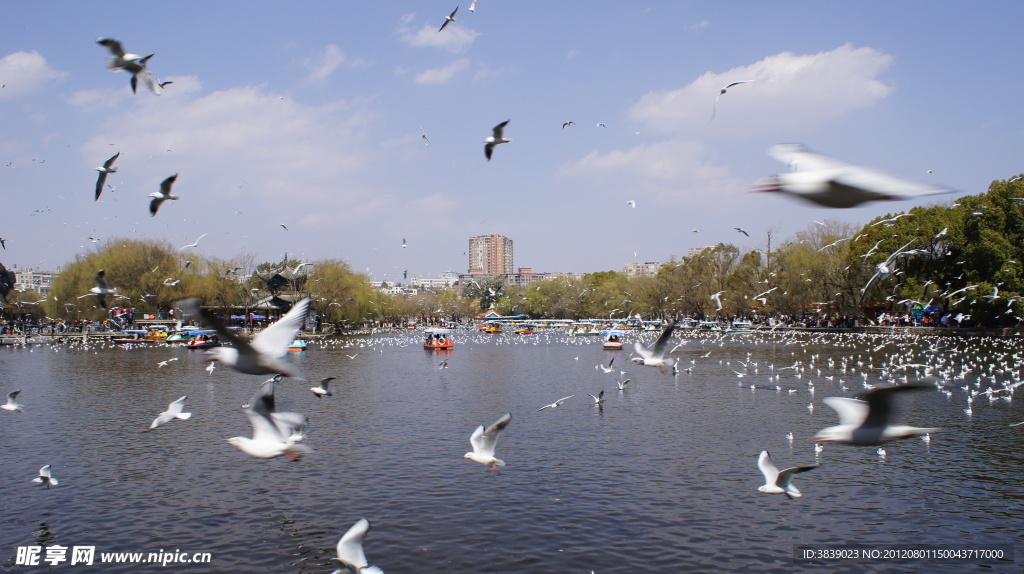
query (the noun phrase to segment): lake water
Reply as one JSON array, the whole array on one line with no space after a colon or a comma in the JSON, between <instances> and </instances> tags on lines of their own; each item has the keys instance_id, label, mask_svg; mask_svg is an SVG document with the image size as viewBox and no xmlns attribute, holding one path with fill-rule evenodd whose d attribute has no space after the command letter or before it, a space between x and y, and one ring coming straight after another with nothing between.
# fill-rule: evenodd
<instances>
[{"instance_id":1,"label":"lake water","mask_svg":"<svg viewBox=\"0 0 1024 574\"><path fill-rule=\"evenodd\" d=\"M13 572L205 572L330 573L337 539L362 516L373 524L364 546L369 562L389 572L545 573L682 572L932 572L942 569L995 572L1021 571L1012 547L1024 534L1023 426L1024 391L1011 402L977 397L968 416L965 386L979 383L981 390L1022 379L1013 341L768 334L737 338L683 334L674 355L693 371L677 375L628 364L629 351L604 351L594 337L494 335L461 332L454 351L444 354L423 351L418 334L383 335L310 345L309 351L290 355L310 381L286 380L278 386L278 409L304 413L312 420L308 444L315 452L298 461L252 459L222 440L251 432L242 407L264 379L219 368L208 375L204 355L181 348L0 347L0 391L20 390L25 413L0 412L1 501L0 569ZM951 397L936 389L900 395L902 423L943 428L929 444L917 438L886 444L884 460L871 448L829 444L817 455L810 440L815 432L838 421L821 399L863 391L863 371L871 384L882 384L879 366L892 362L933 364L949 371ZM859 545L863 548L988 548L1002 545L1007 559L997 563L881 560L809 561L794 558L795 546ZM498 441L497 456L508 464L497 474L463 457L475 426L490 423L507 411L514 417ZM764 482L755 461L767 449L778 467L821 464L793 480L805 496L793 500L756 491ZM96 546L93 566L58 564L16 565L16 548L35 545ZM100 552L210 552L210 564L100 564ZM193 417L147 432L151 420L182 394ZM614 357L631 381L623 392L615 389L614 375L594 370ZM333 397L318 399L308 389L325 376L335 376ZM46 463L61 484L48 489L30 481ZM575 396L557 409L536 410L568 394ZM598 409L587 395L604 389L606 402ZM913 380L922 370L912 367L894 372ZM748 384L782 386L784 390L749 389Z\"/></svg>"}]
</instances>

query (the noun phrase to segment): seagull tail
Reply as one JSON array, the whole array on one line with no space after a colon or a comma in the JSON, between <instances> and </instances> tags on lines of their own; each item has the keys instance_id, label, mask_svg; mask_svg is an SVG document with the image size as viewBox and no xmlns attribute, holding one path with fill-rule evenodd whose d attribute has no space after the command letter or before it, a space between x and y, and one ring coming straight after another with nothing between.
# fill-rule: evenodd
<instances>
[{"instance_id":1,"label":"seagull tail","mask_svg":"<svg viewBox=\"0 0 1024 574\"><path fill-rule=\"evenodd\" d=\"M374 566L367 566L369 567L359 569L362 574L384 574L384 572L381 568Z\"/></svg>"},{"instance_id":2,"label":"seagull tail","mask_svg":"<svg viewBox=\"0 0 1024 574\"><path fill-rule=\"evenodd\" d=\"M493 464L497 465L498 466L505 466L506 464L503 460L499 459L495 459Z\"/></svg>"}]
</instances>

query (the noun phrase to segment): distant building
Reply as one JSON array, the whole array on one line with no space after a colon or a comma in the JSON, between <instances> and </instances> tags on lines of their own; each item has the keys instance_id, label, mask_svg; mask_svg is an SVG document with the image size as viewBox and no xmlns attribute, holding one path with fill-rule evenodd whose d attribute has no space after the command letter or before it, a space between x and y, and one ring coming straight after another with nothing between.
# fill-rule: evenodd
<instances>
[{"instance_id":1,"label":"distant building","mask_svg":"<svg viewBox=\"0 0 1024 574\"><path fill-rule=\"evenodd\" d=\"M687 257L694 257L709 249L712 249L712 246L704 246L706 247L693 248L689 249L687 253Z\"/></svg>"},{"instance_id":2,"label":"distant building","mask_svg":"<svg viewBox=\"0 0 1024 574\"><path fill-rule=\"evenodd\" d=\"M473 237L469 239L468 262L468 275L477 276L501 276L514 273L513 256L513 241L506 237L496 234Z\"/></svg>"},{"instance_id":3,"label":"distant building","mask_svg":"<svg viewBox=\"0 0 1024 574\"><path fill-rule=\"evenodd\" d=\"M15 274L15 278L14 290L21 292L34 290L40 293L43 297L48 297L52 286L53 280L59 275L60 271L45 271L37 269L23 269L15 265L14 267L7 269Z\"/></svg>"},{"instance_id":4,"label":"distant building","mask_svg":"<svg viewBox=\"0 0 1024 574\"><path fill-rule=\"evenodd\" d=\"M643 263L630 263L623 266L623 273L630 279L634 278L651 277L656 276L659 270L664 264L659 262L647 262Z\"/></svg>"},{"instance_id":5,"label":"distant building","mask_svg":"<svg viewBox=\"0 0 1024 574\"><path fill-rule=\"evenodd\" d=\"M415 277L410 280L410 285L415 288L431 290L439 290L448 289L454 286L459 280L459 274L451 271L447 271L439 278L425 278Z\"/></svg>"},{"instance_id":6,"label":"distant building","mask_svg":"<svg viewBox=\"0 0 1024 574\"><path fill-rule=\"evenodd\" d=\"M385 281L379 282L372 282L371 286L380 290L389 295L396 296L414 296L418 294L418 290L414 288L409 288Z\"/></svg>"}]
</instances>

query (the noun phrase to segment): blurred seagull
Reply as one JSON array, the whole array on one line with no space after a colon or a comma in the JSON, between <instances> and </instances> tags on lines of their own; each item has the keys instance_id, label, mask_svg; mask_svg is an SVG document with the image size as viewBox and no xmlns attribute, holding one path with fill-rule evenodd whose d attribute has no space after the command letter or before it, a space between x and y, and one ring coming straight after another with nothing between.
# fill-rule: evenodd
<instances>
[{"instance_id":1,"label":"blurred seagull","mask_svg":"<svg viewBox=\"0 0 1024 574\"><path fill-rule=\"evenodd\" d=\"M716 96L715 101L713 105L713 109L712 120L716 119L715 118L716 110L717 106L717 102L722 95L726 94L728 89L733 87L744 83L748 83L750 81L736 81L728 84L721 88L719 92Z\"/></svg>"},{"instance_id":2,"label":"blurred seagull","mask_svg":"<svg viewBox=\"0 0 1024 574\"><path fill-rule=\"evenodd\" d=\"M107 295L116 295L116 288L110 288L105 276L105 269L100 269L93 278L97 286L90 289L91 293L96 295L97 301L103 309L107 309Z\"/></svg>"},{"instance_id":3,"label":"blurred seagull","mask_svg":"<svg viewBox=\"0 0 1024 574\"><path fill-rule=\"evenodd\" d=\"M285 224L282 223L278 225L283 228L286 231L288 231L288 229Z\"/></svg>"},{"instance_id":4,"label":"blurred seagull","mask_svg":"<svg viewBox=\"0 0 1024 574\"><path fill-rule=\"evenodd\" d=\"M639 341L634 342L634 350L639 357L632 357L631 361L638 365L653 366L662 366L666 365L664 357L668 342L677 322L673 321L662 332L654 343L648 348L644 347Z\"/></svg>"},{"instance_id":5,"label":"blurred seagull","mask_svg":"<svg viewBox=\"0 0 1024 574\"><path fill-rule=\"evenodd\" d=\"M626 385L632 380L630 379L624 379L626 380L620 382L616 379L616 384L617 390L621 391L625 391Z\"/></svg>"},{"instance_id":6,"label":"blurred seagull","mask_svg":"<svg viewBox=\"0 0 1024 574\"><path fill-rule=\"evenodd\" d=\"M444 23L441 26L438 31L442 31L449 23L456 21L455 15L459 7L457 6L450 15L446 16Z\"/></svg>"},{"instance_id":7,"label":"blurred seagull","mask_svg":"<svg viewBox=\"0 0 1024 574\"><path fill-rule=\"evenodd\" d=\"M569 122L564 122L562 125L562 126L563 131L566 127L575 125L576 124L572 121L567 121Z\"/></svg>"},{"instance_id":8,"label":"blurred seagull","mask_svg":"<svg viewBox=\"0 0 1024 574\"><path fill-rule=\"evenodd\" d=\"M838 208L850 208L867 202L879 200L900 200L952 192L952 190L902 179L867 168L851 165L811 151L801 144L780 144L770 148L768 154L796 171L770 176L759 181L754 191L781 192L827 207Z\"/></svg>"},{"instance_id":9,"label":"blurred seagull","mask_svg":"<svg viewBox=\"0 0 1024 574\"><path fill-rule=\"evenodd\" d=\"M823 401L836 411L840 420L840 425L824 428L814 436L814 442L838 442L860 446L875 446L887 441L912 437L937 432L939 428L924 428L890 424L895 412L894 394L931 388L927 385L915 384L904 385L874 389L860 395L860 400L842 397L827 397Z\"/></svg>"},{"instance_id":10,"label":"blurred seagull","mask_svg":"<svg viewBox=\"0 0 1024 574\"><path fill-rule=\"evenodd\" d=\"M722 310L722 305L720 295L726 291L720 291L711 295L711 299L715 302L717 310Z\"/></svg>"},{"instance_id":11,"label":"blurred seagull","mask_svg":"<svg viewBox=\"0 0 1024 574\"><path fill-rule=\"evenodd\" d=\"M333 380L337 377L328 377L321 379L319 386L309 389L318 397L316 398L321 398L323 396L333 396L333 392L329 388L329 382Z\"/></svg>"},{"instance_id":12,"label":"blurred seagull","mask_svg":"<svg viewBox=\"0 0 1024 574\"><path fill-rule=\"evenodd\" d=\"M187 420L192 416L192 413L186 412L182 412L188 395L186 395L169 404L167 410L161 413L151 424L150 429L154 429L174 419Z\"/></svg>"},{"instance_id":13,"label":"blurred seagull","mask_svg":"<svg viewBox=\"0 0 1024 574\"><path fill-rule=\"evenodd\" d=\"M466 453L463 457L485 465L490 464L492 472L497 472L497 466L505 466L505 462L494 457L498 433L506 427L511 419L511 413L506 413L486 428L482 425L478 426L471 435L470 440L473 451Z\"/></svg>"},{"instance_id":14,"label":"blurred seagull","mask_svg":"<svg viewBox=\"0 0 1024 574\"><path fill-rule=\"evenodd\" d=\"M424 130L421 124L419 127L421 131L421 138L425 143L426 147L431 145L431 143Z\"/></svg>"},{"instance_id":15,"label":"blurred seagull","mask_svg":"<svg viewBox=\"0 0 1024 574\"><path fill-rule=\"evenodd\" d=\"M5 404L0 405L0 409L2 409L14 412L23 412L23 405L17 402L16 398L20 394L21 390L19 389L9 393L7 396L7 400Z\"/></svg>"},{"instance_id":16,"label":"blurred seagull","mask_svg":"<svg viewBox=\"0 0 1024 574\"><path fill-rule=\"evenodd\" d=\"M475 12L476 4L477 4L477 0L472 0L471 4L468 9L469 11L474 12Z\"/></svg>"},{"instance_id":17,"label":"blurred seagull","mask_svg":"<svg viewBox=\"0 0 1024 574\"><path fill-rule=\"evenodd\" d=\"M558 400L553 403L544 406L537 410L537 412L547 409L554 409L560 406L566 401L575 395L569 395Z\"/></svg>"},{"instance_id":18,"label":"blurred seagull","mask_svg":"<svg viewBox=\"0 0 1024 574\"><path fill-rule=\"evenodd\" d=\"M633 208L635 209L636 205L636 201L634 200L630 200L626 202L629 205Z\"/></svg>"},{"instance_id":19,"label":"blurred seagull","mask_svg":"<svg viewBox=\"0 0 1024 574\"><path fill-rule=\"evenodd\" d=\"M58 480L51 475L51 465L44 465L39 471L39 476L33 479L32 482L43 483L49 488L51 484L55 486L59 484Z\"/></svg>"},{"instance_id":20,"label":"blurred seagull","mask_svg":"<svg viewBox=\"0 0 1024 574\"><path fill-rule=\"evenodd\" d=\"M150 208L151 216L155 216L162 203L167 200L179 200L178 196L170 195L171 187L176 180L178 174L174 174L163 181L160 185L159 191L149 194L149 197L153 198L150 204Z\"/></svg>"},{"instance_id":21,"label":"blurred seagull","mask_svg":"<svg viewBox=\"0 0 1024 574\"><path fill-rule=\"evenodd\" d=\"M748 237L749 237L749 233L743 229L738 227L735 227L734 230L743 234Z\"/></svg>"},{"instance_id":22,"label":"blurred seagull","mask_svg":"<svg viewBox=\"0 0 1024 574\"><path fill-rule=\"evenodd\" d=\"M818 465L796 467L792 467L781 471L772 463L768 451L762 451L759 456L758 462L758 466L765 478L766 483L758 488L758 491L771 494L784 494L790 499L803 496L798 489L790 483L794 474L804 472L818 468Z\"/></svg>"},{"instance_id":23,"label":"blurred seagull","mask_svg":"<svg viewBox=\"0 0 1024 574\"><path fill-rule=\"evenodd\" d=\"M600 406L604 401L603 394L604 396L604 390L601 390L596 396L592 394L588 393L594 401L596 405Z\"/></svg>"},{"instance_id":24,"label":"blurred seagull","mask_svg":"<svg viewBox=\"0 0 1024 574\"><path fill-rule=\"evenodd\" d=\"M161 86L154 80L152 72L147 68L147 62L154 54L143 57L136 54L126 53L118 40L104 37L99 37L96 42L109 49L112 55L107 64L109 70L114 71L124 70L132 74L130 82L133 93L136 93L137 83L140 78L147 87L156 95L161 95Z\"/></svg>"},{"instance_id":25,"label":"blurred seagull","mask_svg":"<svg viewBox=\"0 0 1024 574\"><path fill-rule=\"evenodd\" d=\"M357 574L384 574L383 570L375 566L369 566L363 550L363 542L370 528L370 522L362 517L342 536L336 547L338 557L333 559L345 566L346 570L338 569L331 574L342 574L347 570Z\"/></svg>"},{"instance_id":26,"label":"blurred seagull","mask_svg":"<svg viewBox=\"0 0 1024 574\"><path fill-rule=\"evenodd\" d=\"M211 314L201 308L197 299L188 299L177 302L177 306L185 313L194 317L207 328L214 330L224 339L231 343L234 347L217 347L209 350L214 359L229 366L242 373L258 375L271 374L282 374L293 377L298 377L298 373L293 366L281 360L287 353L287 349L295 337L297 332L305 322L310 300L306 298L298 302L279 320L259 333L251 342L237 335Z\"/></svg>"},{"instance_id":27,"label":"blurred seagull","mask_svg":"<svg viewBox=\"0 0 1024 574\"><path fill-rule=\"evenodd\" d=\"M277 380L272 379L263 383L250 402L245 411L253 430L253 437L233 437L225 440L245 453L256 458L272 458L288 454L296 460L303 454L313 452L308 446L295 444L284 418L275 415L286 415L305 418L297 413L276 413L275 408L274 386Z\"/></svg>"},{"instance_id":28,"label":"blurred seagull","mask_svg":"<svg viewBox=\"0 0 1024 574\"><path fill-rule=\"evenodd\" d=\"M510 142L511 140L503 138L503 128L509 123L509 119L493 127L492 135L484 140L485 146L485 155L488 161L490 160L495 146L501 144Z\"/></svg>"},{"instance_id":29,"label":"blurred seagull","mask_svg":"<svg viewBox=\"0 0 1024 574\"><path fill-rule=\"evenodd\" d=\"M120 155L120 151L113 156L106 160L102 166L94 168L99 172L96 184L94 201L98 200L103 190L107 177L108 173L115 173L118 169L112 165Z\"/></svg>"}]
</instances>

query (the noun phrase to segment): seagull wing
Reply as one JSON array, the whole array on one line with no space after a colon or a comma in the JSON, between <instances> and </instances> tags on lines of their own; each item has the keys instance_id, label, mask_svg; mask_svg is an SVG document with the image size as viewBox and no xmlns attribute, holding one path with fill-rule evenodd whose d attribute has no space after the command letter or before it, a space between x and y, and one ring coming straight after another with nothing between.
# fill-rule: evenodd
<instances>
[{"instance_id":1,"label":"seagull wing","mask_svg":"<svg viewBox=\"0 0 1024 574\"><path fill-rule=\"evenodd\" d=\"M664 356L668 342L676 325L675 320L671 324L666 327L652 346L651 350L654 357L660 358Z\"/></svg>"},{"instance_id":2,"label":"seagull wing","mask_svg":"<svg viewBox=\"0 0 1024 574\"><path fill-rule=\"evenodd\" d=\"M486 428L481 425L475 430L470 439L471 444L475 453L493 457L498 433L506 427L511 419L511 414L507 413Z\"/></svg>"},{"instance_id":3,"label":"seagull wing","mask_svg":"<svg viewBox=\"0 0 1024 574\"><path fill-rule=\"evenodd\" d=\"M634 350L636 354L646 361L647 360L653 357L653 353L645 347L638 341L634 341Z\"/></svg>"},{"instance_id":4,"label":"seagull wing","mask_svg":"<svg viewBox=\"0 0 1024 574\"><path fill-rule=\"evenodd\" d=\"M144 85L155 95L161 95L162 89L160 85L156 81L151 70L147 67L143 66L141 70L132 76L133 92L137 80L141 80Z\"/></svg>"},{"instance_id":5,"label":"seagull wing","mask_svg":"<svg viewBox=\"0 0 1024 574\"><path fill-rule=\"evenodd\" d=\"M101 37L96 42L108 48L113 55L118 58L124 58L125 54L121 43L116 39Z\"/></svg>"},{"instance_id":6,"label":"seagull wing","mask_svg":"<svg viewBox=\"0 0 1024 574\"><path fill-rule=\"evenodd\" d=\"M801 144L779 144L769 148L768 152L770 156L795 170L806 171L813 171L830 170L851 167L849 164L811 151Z\"/></svg>"},{"instance_id":7,"label":"seagull wing","mask_svg":"<svg viewBox=\"0 0 1024 574\"><path fill-rule=\"evenodd\" d=\"M926 385L913 384L904 385L874 389L859 396L867 403L868 411L862 426L885 428L894 417L895 413L894 394L928 388Z\"/></svg>"},{"instance_id":8,"label":"seagull wing","mask_svg":"<svg viewBox=\"0 0 1024 574\"><path fill-rule=\"evenodd\" d=\"M362 544L370 528L370 522L364 518L361 518L342 536L337 545L338 560L349 568L355 572L359 572L363 569L369 567L363 549Z\"/></svg>"},{"instance_id":9,"label":"seagull wing","mask_svg":"<svg viewBox=\"0 0 1024 574\"><path fill-rule=\"evenodd\" d=\"M504 127L508 124L510 120L505 120L507 121L502 122L494 127L492 131L492 134L495 140L499 140L503 139L503 131Z\"/></svg>"},{"instance_id":10,"label":"seagull wing","mask_svg":"<svg viewBox=\"0 0 1024 574\"><path fill-rule=\"evenodd\" d=\"M159 191L161 195L168 196L170 195L171 188L177 178L178 174L171 175L161 182Z\"/></svg>"},{"instance_id":11,"label":"seagull wing","mask_svg":"<svg viewBox=\"0 0 1024 574\"><path fill-rule=\"evenodd\" d=\"M790 486L790 482L794 474L804 472L818 468L818 465L809 465L811 466L791 467L779 472L775 481L775 485L787 491L795 490L796 489ZM799 495L799 490L795 492Z\"/></svg>"},{"instance_id":12,"label":"seagull wing","mask_svg":"<svg viewBox=\"0 0 1024 574\"><path fill-rule=\"evenodd\" d=\"M493 143L489 143L485 144L485 156L488 161L490 160L492 155L495 144Z\"/></svg>"},{"instance_id":13,"label":"seagull wing","mask_svg":"<svg viewBox=\"0 0 1024 574\"><path fill-rule=\"evenodd\" d=\"M308 310L310 299L306 298L297 303L278 321L264 330L254 338L251 344L254 349L261 353L275 357L280 357L285 355L287 348L295 338L295 332L301 328L305 321Z\"/></svg>"},{"instance_id":14,"label":"seagull wing","mask_svg":"<svg viewBox=\"0 0 1024 574\"><path fill-rule=\"evenodd\" d=\"M767 484L775 484L779 475L779 471L770 459L769 451L762 451L758 459L758 466L765 478Z\"/></svg>"},{"instance_id":15,"label":"seagull wing","mask_svg":"<svg viewBox=\"0 0 1024 574\"><path fill-rule=\"evenodd\" d=\"M953 190L929 184L921 183L900 178L867 168L854 166L850 166L831 177L832 181L840 185L883 196L899 199L930 195L949 193Z\"/></svg>"},{"instance_id":16,"label":"seagull wing","mask_svg":"<svg viewBox=\"0 0 1024 574\"><path fill-rule=\"evenodd\" d=\"M860 400L843 397L827 397L822 400L836 412L840 420L840 424L847 425L859 425L863 423L868 416L869 410L869 403Z\"/></svg>"},{"instance_id":17,"label":"seagull wing","mask_svg":"<svg viewBox=\"0 0 1024 574\"><path fill-rule=\"evenodd\" d=\"M256 441L281 442L285 442L285 438L273 419L275 399L274 394L274 380L269 380L260 387L250 401L250 407L246 409L246 414L253 429L252 440Z\"/></svg>"}]
</instances>

